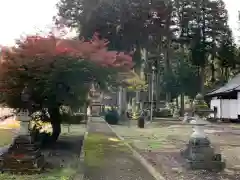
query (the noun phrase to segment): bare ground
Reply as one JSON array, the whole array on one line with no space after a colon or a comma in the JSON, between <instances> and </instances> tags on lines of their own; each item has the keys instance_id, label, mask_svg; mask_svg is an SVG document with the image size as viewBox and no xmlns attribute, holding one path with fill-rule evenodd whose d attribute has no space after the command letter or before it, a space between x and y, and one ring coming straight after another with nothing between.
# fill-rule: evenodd
<instances>
[{"instance_id":1,"label":"bare ground","mask_svg":"<svg viewBox=\"0 0 240 180\"><path fill-rule=\"evenodd\" d=\"M113 126L116 132L120 135L149 161L167 180L187 180L185 179L200 180L208 179L217 180L231 180L240 179L240 140L239 142L240 129L240 125L222 124L211 124L206 127L206 132L217 152L221 152L227 164L227 166L225 170L221 172L194 171L188 170L184 167L185 161L180 155L180 150L185 148L190 136L192 132L192 125L184 125L178 121L163 121L150 124L144 129L138 129L134 121L130 127L124 126Z\"/></svg>"},{"instance_id":2,"label":"bare ground","mask_svg":"<svg viewBox=\"0 0 240 180\"><path fill-rule=\"evenodd\" d=\"M27 180L31 179L40 180L59 180L57 179L71 180L76 177L83 177L82 166L79 158L83 140L83 136L86 129L84 125L72 125L69 132L67 127L63 127L63 132L56 144L52 146L42 150L43 155L44 154L46 162L47 162L47 166L44 172L39 174L29 175L12 174L6 173L0 174L0 180ZM77 178L77 180L82 180L81 178Z\"/></svg>"}]
</instances>

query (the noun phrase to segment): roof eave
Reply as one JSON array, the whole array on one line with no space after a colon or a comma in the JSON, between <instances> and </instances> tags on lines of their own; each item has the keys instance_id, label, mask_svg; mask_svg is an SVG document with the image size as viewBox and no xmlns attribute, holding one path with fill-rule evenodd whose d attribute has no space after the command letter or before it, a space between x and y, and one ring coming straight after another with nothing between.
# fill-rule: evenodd
<instances>
[{"instance_id":1,"label":"roof eave","mask_svg":"<svg viewBox=\"0 0 240 180\"><path fill-rule=\"evenodd\" d=\"M226 91L214 93L214 92L206 94L205 96L212 97L216 96L225 95L229 93L231 93L235 91L237 92L240 90L228 90L230 91Z\"/></svg>"}]
</instances>

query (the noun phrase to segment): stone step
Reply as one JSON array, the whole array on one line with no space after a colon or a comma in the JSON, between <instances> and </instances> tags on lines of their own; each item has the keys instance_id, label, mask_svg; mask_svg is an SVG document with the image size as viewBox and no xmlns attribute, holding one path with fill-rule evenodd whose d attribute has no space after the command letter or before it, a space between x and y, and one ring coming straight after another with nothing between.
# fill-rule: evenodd
<instances>
[{"instance_id":1,"label":"stone step","mask_svg":"<svg viewBox=\"0 0 240 180\"><path fill-rule=\"evenodd\" d=\"M13 171L15 170L22 171L24 169L36 169L44 167L45 163L44 158L43 156L40 156L30 160L28 159L21 159L7 158L0 160L0 170L4 171L4 169L13 170Z\"/></svg>"}]
</instances>

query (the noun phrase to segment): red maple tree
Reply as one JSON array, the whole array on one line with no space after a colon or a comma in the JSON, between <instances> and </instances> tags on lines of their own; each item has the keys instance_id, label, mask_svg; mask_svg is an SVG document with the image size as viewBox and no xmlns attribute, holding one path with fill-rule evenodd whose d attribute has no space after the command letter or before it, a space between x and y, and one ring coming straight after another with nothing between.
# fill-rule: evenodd
<instances>
[{"instance_id":1,"label":"red maple tree","mask_svg":"<svg viewBox=\"0 0 240 180\"><path fill-rule=\"evenodd\" d=\"M12 65L18 66L19 65L28 64L30 59L35 61L40 59L42 64L43 65L55 61L55 57L60 56L65 56L74 57L73 60L87 60L95 63L99 65L99 66L110 67L128 69L132 68L132 57L129 55L122 52L112 51L108 51L107 46L109 42L105 39L100 39L98 34L96 32L90 41L86 41L83 39L79 40L65 39L61 39L56 37L52 35L44 37L45 36L30 36L26 37L23 41L19 41L16 47L2 47L2 63L7 62L6 61Z\"/></svg>"},{"instance_id":2,"label":"red maple tree","mask_svg":"<svg viewBox=\"0 0 240 180\"><path fill-rule=\"evenodd\" d=\"M106 72L112 69L120 71L127 71L131 69L133 65L132 58L131 56L122 52L112 51L108 51L107 46L109 42L105 39L100 39L98 34L96 32L90 41L81 40L63 39L51 35L47 36L28 36L24 39L17 42L16 46L12 47L2 47L0 70L0 93L17 94L22 88L23 82L21 82L19 86L10 83L9 79L17 81L23 73L31 74L31 78L39 79L44 78L43 74L51 73L55 69L59 69L59 71L66 71L63 66L67 66L67 64L78 62L84 62L93 64L101 70L106 70L99 74L107 76ZM87 67L86 68L83 63L79 75L80 77L85 71L86 78L84 79L85 83L93 81L100 75L96 73L96 69ZM24 81L28 81L26 78Z\"/></svg>"},{"instance_id":3,"label":"red maple tree","mask_svg":"<svg viewBox=\"0 0 240 180\"><path fill-rule=\"evenodd\" d=\"M2 47L0 70L0 90L1 96L0 101L11 108L21 108L22 103L21 97L21 93L26 85L30 88L31 96L31 103L36 104L37 110L48 108L52 125L53 125L53 137L54 135L56 140L60 132L60 125L58 111L60 105L70 105L79 104L80 101L86 100L90 85L94 82L101 84L105 84L110 81L110 75L120 71L128 71L132 68L133 64L131 56L122 52L110 51L107 49L108 41L105 39L100 39L96 33L91 40L87 41L83 39L79 40L62 39L51 35L45 37L43 36L29 36L19 42L13 47Z\"/></svg>"}]
</instances>

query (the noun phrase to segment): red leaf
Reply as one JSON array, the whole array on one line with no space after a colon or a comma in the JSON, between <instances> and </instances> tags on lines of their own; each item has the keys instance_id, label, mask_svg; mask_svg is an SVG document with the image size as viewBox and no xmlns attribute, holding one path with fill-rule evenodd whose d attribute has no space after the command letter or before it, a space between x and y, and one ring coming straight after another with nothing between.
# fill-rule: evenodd
<instances>
[{"instance_id":1,"label":"red leaf","mask_svg":"<svg viewBox=\"0 0 240 180\"><path fill-rule=\"evenodd\" d=\"M13 154L12 157L18 159L24 158L26 156L23 154Z\"/></svg>"},{"instance_id":2,"label":"red leaf","mask_svg":"<svg viewBox=\"0 0 240 180\"><path fill-rule=\"evenodd\" d=\"M3 68L3 62L8 62L4 65L8 68L13 65L18 66L32 62L36 63L37 62L43 65L52 63L55 56L67 56L79 58L91 61L100 65L103 66L115 67L132 68L133 65L131 56L123 53L122 52L118 53L115 51L108 51L107 46L109 42L105 39L100 39L98 33L95 33L91 41L86 41L83 39L79 40L61 39L55 37L51 35L46 37L40 36L29 36L24 39L18 43L18 47L2 48L1 68Z\"/></svg>"}]
</instances>

